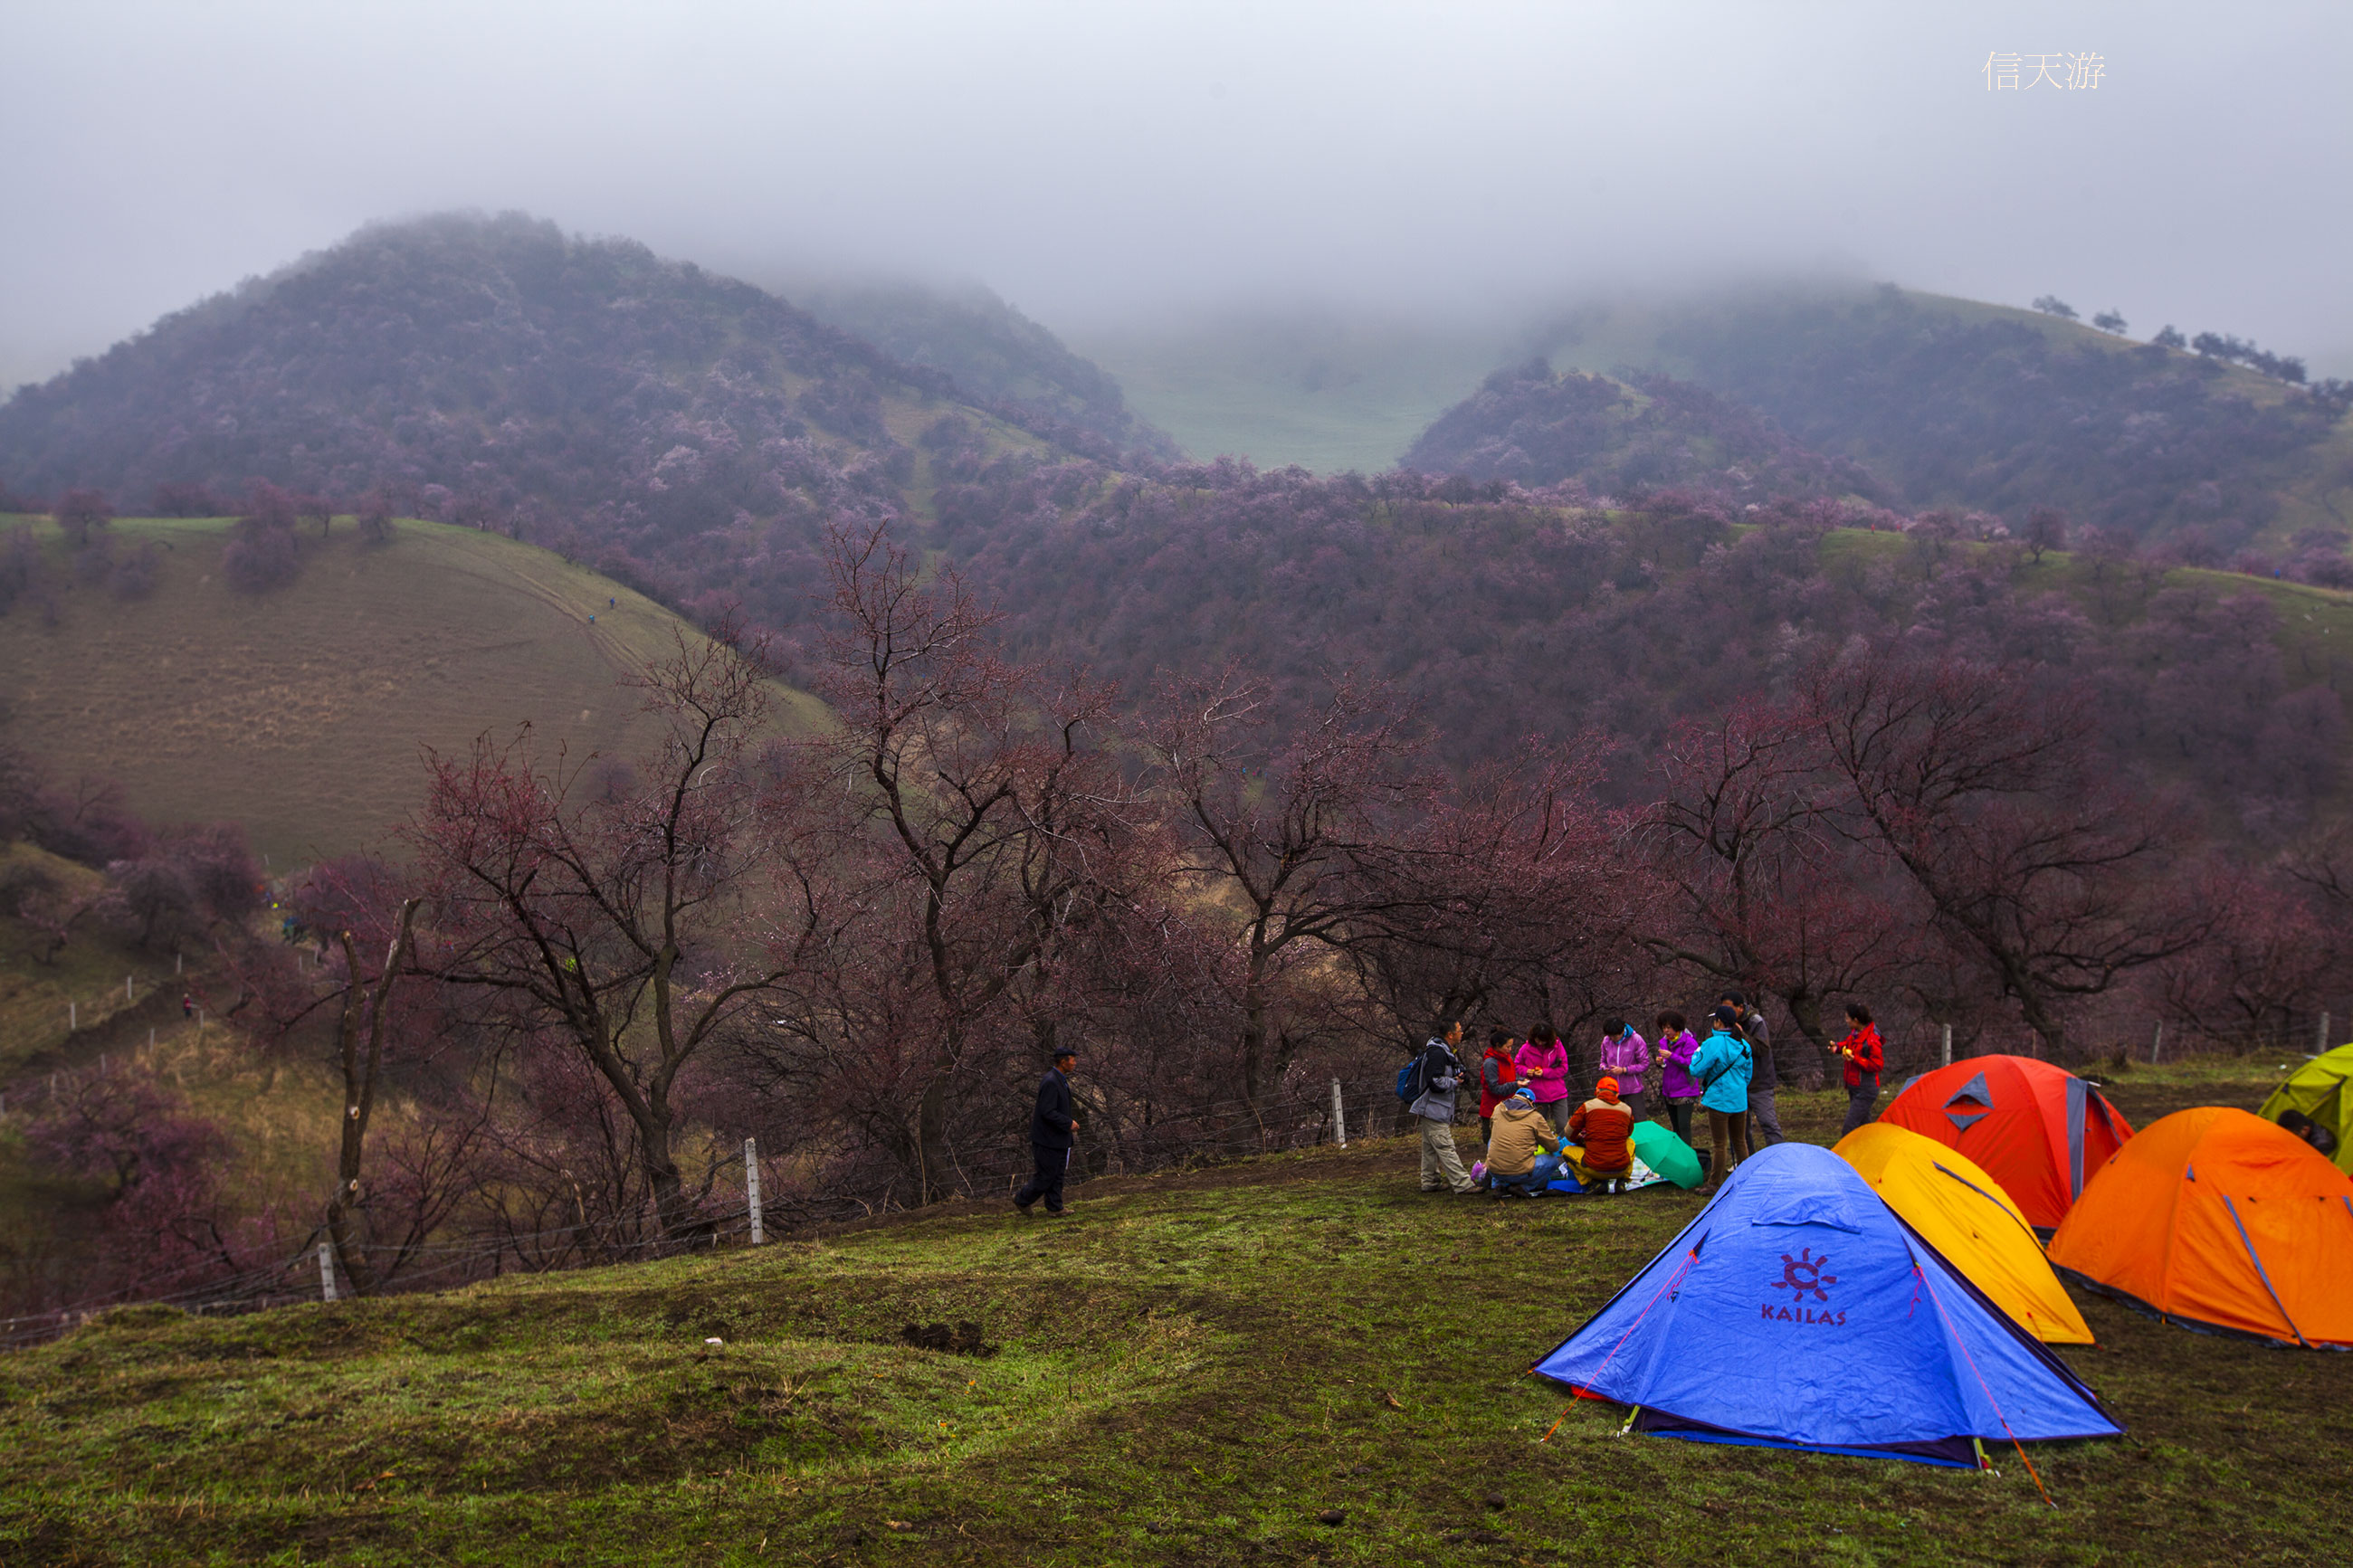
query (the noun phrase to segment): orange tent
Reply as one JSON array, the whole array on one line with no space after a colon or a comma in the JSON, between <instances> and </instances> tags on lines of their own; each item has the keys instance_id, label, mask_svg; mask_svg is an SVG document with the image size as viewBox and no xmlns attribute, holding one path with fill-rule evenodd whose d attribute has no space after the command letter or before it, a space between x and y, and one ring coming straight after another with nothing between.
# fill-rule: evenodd
<instances>
[{"instance_id":1,"label":"orange tent","mask_svg":"<svg viewBox=\"0 0 2353 1568\"><path fill-rule=\"evenodd\" d=\"M2353 1181L2295 1135L2242 1110L2205 1106L2166 1116L2133 1139L2097 1173L2051 1242L2048 1258L2061 1271L2183 1324L2318 1347L2353 1348Z\"/></svg>"},{"instance_id":2,"label":"orange tent","mask_svg":"<svg viewBox=\"0 0 2353 1568\"><path fill-rule=\"evenodd\" d=\"M1878 1119L1925 1135L1968 1156L1997 1181L2032 1226L2046 1232L2060 1223L2093 1173L2132 1136L2132 1129L2092 1084L2046 1062L2017 1056L1989 1056L1965 1059L1913 1079Z\"/></svg>"}]
</instances>

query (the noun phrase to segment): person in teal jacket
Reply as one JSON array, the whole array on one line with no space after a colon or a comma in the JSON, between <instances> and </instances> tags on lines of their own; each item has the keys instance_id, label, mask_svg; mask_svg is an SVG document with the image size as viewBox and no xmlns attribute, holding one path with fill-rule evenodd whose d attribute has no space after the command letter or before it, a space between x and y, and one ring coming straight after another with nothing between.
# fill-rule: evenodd
<instances>
[{"instance_id":1,"label":"person in teal jacket","mask_svg":"<svg viewBox=\"0 0 2353 1568\"><path fill-rule=\"evenodd\" d=\"M1747 1102L1753 1058L1749 1044L1740 1032L1740 1016L1729 1006L1717 1006L1710 1016L1711 1031L1693 1057L1688 1071L1703 1086L1701 1103L1707 1112L1712 1143L1712 1160L1707 1180L1698 1190L1709 1190L1726 1177L1747 1154Z\"/></svg>"}]
</instances>

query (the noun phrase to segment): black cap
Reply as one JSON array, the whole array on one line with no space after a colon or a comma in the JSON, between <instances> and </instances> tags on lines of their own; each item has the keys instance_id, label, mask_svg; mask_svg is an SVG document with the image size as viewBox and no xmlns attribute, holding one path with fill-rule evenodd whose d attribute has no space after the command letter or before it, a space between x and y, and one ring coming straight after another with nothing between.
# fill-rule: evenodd
<instances>
[{"instance_id":1,"label":"black cap","mask_svg":"<svg viewBox=\"0 0 2353 1568\"><path fill-rule=\"evenodd\" d=\"M1727 1031L1736 1030L1740 1026L1740 1016L1731 1006L1720 1005L1714 1009L1711 1016L1715 1022Z\"/></svg>"}]
</instances>

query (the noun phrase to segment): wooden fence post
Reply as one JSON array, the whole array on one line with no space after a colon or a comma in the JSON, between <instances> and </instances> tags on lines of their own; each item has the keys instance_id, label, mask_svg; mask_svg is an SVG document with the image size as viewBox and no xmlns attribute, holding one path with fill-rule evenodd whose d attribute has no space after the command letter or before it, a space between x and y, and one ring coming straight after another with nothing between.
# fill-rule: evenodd
<instances>
[{"instance_id":1,"label":"wooden fence post","mask_svg":"<svg viewBox=\"0 0 2353 1568\"><path fill-rule=\"evenodd\" d=\"M1949 1067L1953 1062L1952 1045L1952 1026L1948 1023L1942 1026L1941 1066Z\"/></svg>"},{"instance_id":2,"label":"wooden fence post","mask_svg":"<svg viewBox=\"0 0 2353 1568\"><path fill-rule=\"evenodd\" d=\"M69 1034L78 1030L78 1004L69 999Z\"/></svg>"},{"instance_id":3,"label":"wooden fence post","mask_svg":"<svg viewBox=\"0 0 2353 1568\"><path fill-rule=\"evenodd\" d=\"M1332 1123L1335 1143L1342 1149L1346 1148L1346 1139L1341 1083L1336 1076L1331 1079L1331 1109Z\"/></svg>"},{"instance_id":4,"label":"wooden fence post","mask_svg":"<svg viewBox=\"0 0 2353 1568\"><path fill-rule=\"evenodd\" d=\"M133 988L133 976L127 974L125 987L126 1004L130 1004L135 1001L135 995Z\"/></svg>"},{"instance_id":5,"label":"wooden fence post","mask_svg":"<svg viewBox=\"0 0 2353 1568\"><path fill-rule=\"evenodd\" d=\"M747 1136L744 1147L751 1244L755 1246L764 1244L763 1209L755 1140Z\"/></svg>"},{"instance_id":6,"label":"wooden fence post","mask_svg":"<svg viewBox=\"0 0 2353 1568\"><path fill-rule=\"evenodd\" d=\"M2319 1029L2316 1055L2326 1054L2329 1049L2330 1015L2325 1011L2320 1016Z\"/></svg>"},{"instance_id":7,"label":"wooden fence post","mask_svg":"<svg viewBox=\"0 0 2353 1568\"><path fill-rule=\"evenodd\" d=\"M335 1278L332 1243L322 1239L318 1246L318 1258L323 1300L329 1304L337 1301L338 1294Z\"/></svg>"},{"instance_id":8,"label":"wooden fence post","mask_svg":"<svg viewBox=\"0 0 2353 1568\"><path fill-rule=\"evenodd\" d=\"M2156 1025L2152 1044L2151 1059L2151 1066L2158 1065L2160 1061L2163 1033L2163 1025L2160 1019Z\"/></svg>"}]
</instances>

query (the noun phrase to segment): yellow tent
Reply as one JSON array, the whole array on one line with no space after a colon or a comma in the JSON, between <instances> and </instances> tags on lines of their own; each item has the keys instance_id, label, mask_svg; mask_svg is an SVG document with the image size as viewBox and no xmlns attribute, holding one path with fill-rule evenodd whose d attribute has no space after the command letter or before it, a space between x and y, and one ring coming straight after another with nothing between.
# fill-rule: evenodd
<instances>
[{"instance_id":1,"label":"yellow tent","mask_svg":"<svg viewBox=\"0 0 2353 1568\"><path fill-rule=\"evenodd\" d=\"M2284 1111L2299 1111L2334 1137L2335 1148L2327 1152L2339 1169L2353 1176L2353 1089L2346 1086L2353 1077L2353 1045L2341 1046L2306 1062L2272 1094L2257 1113L2263 1121L2277 1122Z\"/></svg>"},{"instance_id":2,"label":"yellow tent","mask_svg":"<svg viewBox=\"0 0 2353 1568\"><path fill-rule=\"evenodd\" d=\"M2053 1273L2031 1227L2004 1189L1973 1162L1932 1139L1894 1124L1873 1121L1845 1136L1833 1151L1848 1161L1901 1218L1973 1285L2037 1338L2048 1343L2091 1344L2094 1336Z\"/></svg>"}]
</instances>

